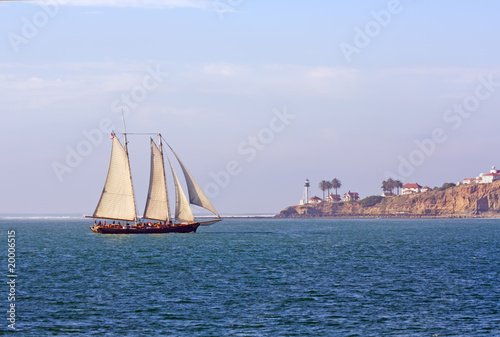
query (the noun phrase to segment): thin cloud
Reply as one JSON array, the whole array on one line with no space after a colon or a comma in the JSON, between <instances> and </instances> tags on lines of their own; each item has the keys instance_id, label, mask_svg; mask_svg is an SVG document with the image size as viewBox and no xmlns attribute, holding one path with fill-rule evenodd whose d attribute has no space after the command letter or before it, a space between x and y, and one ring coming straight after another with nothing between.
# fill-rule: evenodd
<instances>
[{"instance_id":1,"label":"thin cloud","mask_svg":"<svg viewBox=\"0 0 500 337\"><path fill-rule=\"evenodd\" d=\"M183 8L206 9L213 9L213 1L205 0L145 0L141 1L133 0L65 0L57 2L63 5L71 6L104 7L124 7L147 8Z\"/></svg>"},{"instance_id":2,"label":"thin cloud","mask_svg":"<svg viewBox=\"0 0 500 337\"><path fill-rule=\"evenodd\" d=\"M358 72L355 68L333 67L316 67L306 72L306 77L311 78L334 78L350 76L355 76Z\"/></svg>"},{"instance_id":3,"label":"thin cloud","mask_svg":"<svg viewBox=\"0 0 500 337\"><path fill-rule=\"evenodd\" d=\"M235 76L240 74L245 70L242 66L233 65L225 63L211 63L213 64L208 64L204 66L203 67L203 72L208 75L231 76Z\"/></svg>"}]
</instances>

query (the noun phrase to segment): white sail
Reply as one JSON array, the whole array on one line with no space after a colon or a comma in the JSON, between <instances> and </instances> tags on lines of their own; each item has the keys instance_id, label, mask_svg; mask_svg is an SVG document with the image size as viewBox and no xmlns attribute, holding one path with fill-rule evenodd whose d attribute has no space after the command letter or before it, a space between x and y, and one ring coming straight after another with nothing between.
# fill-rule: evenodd
<instances>
[{"instance_id":1,"label":"white sail","mask_svg":"<svg viewBox=\"0 0 500 337\"><path fill-rule=\"evenodd\" d=\"M196 219L193 214L188 201L182 189L176 174L169 159L169 164L171 169L174 181L176 198L175 217L176 220L192 222Z\"/></svg>"},{"instance_id":2,"label":"white sail","mask_svg":"<svg viewBox=\"0 0 500 337\"><path fill-rule=\"evenodd\" d=\"M210 211L219 217L219 215L206 196L201 188L190 173L177 155L170 146L169 146L179 163L184 174L188 190L191 205L192 204L197 205L206 209Z\"/></svg>"},{"instance_id":3,"label":"white sail","mask_svg":"<svg viewBox=\"0 0 500 337\"><path fill-rule=\"evenodd\" d=\"M104 218L128 221L134 221L136 218L136 208L129 162L127 152L114 134L113 141L111 158L105 185L102 194L93 216L95 218Z\"/></svg>"},{"instance_id":4,"label":"white sail","mask_svg":"<svg viewBox=\"0 0 500 337\"><path fill-rule=\"evenodd\" d=\"M151 157L150 180L149 189L144 214L144 218L162 221L168 221L170 217L169 210L167 189L166 186L165 169L162 151L157 146L151 138ZM161 139L160 141L160 148L161 146Z\"/></svg>"}]
</instances>

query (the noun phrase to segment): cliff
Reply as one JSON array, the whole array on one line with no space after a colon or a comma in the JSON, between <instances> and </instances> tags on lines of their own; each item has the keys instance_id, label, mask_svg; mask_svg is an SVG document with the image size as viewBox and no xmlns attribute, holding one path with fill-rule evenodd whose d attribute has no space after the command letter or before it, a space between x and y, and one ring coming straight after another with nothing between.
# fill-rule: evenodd
<instances>
[{"instance_id":1,"label":"cliff","mask_svg":"<svg viewBox=\"0 0 500 337\"><path fill-rule=\"evenodd\" d=\"M450 188L443 191L436 190L412 195L385 197L374 196L355 202L322 202L317 204L290 206L280 212L276 217L283 218L339 217L500 217L500 180L491 184L482 184L462 185Z\"/></svg>"}]
</instances>

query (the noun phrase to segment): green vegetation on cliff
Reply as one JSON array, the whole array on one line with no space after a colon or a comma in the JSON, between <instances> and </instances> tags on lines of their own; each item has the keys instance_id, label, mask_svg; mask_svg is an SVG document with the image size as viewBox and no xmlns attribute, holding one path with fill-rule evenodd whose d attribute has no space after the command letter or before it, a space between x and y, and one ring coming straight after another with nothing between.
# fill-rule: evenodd
<instances>
[{"instance_id":1,"label":"green vegetation on cliff","mask_svg":"<svg viewBox=\"0 0 500 337\"><path fill-rule=\"evenodd\" d=\"M360 205L364 207L370 207L375 205L381 202L385 199L383 196L379 196L373 195L374 196L370 196L359 201Z\"/></svg>"}]
</instances>

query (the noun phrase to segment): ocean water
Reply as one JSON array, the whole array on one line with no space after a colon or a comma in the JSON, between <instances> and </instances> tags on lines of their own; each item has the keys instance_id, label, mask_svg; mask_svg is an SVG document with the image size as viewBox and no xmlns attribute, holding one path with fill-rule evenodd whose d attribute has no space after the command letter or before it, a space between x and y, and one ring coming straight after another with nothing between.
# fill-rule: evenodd
<instances>
[{"instance_id":1,"label":"ocean water","mask_svg":"<svg viewBox=\"0 0 500 337\"><path fill-rule=\"evenodd\" d=\"M196 234L129 235L98 235L89 230L90 221L76 218L13 218L0 218L3 279L8 281L8 230L15 230L16 267L15 302L8 302L9 285L5 283L0 294L1 309L5 312L0 334L11 334L7 312L10 303L15 303L15 331L21 336L353 336L500 336L500 220L357 220L353 219L325 220L229 219L210 227L201 227Z\"/></svg>"}]
</instances>

